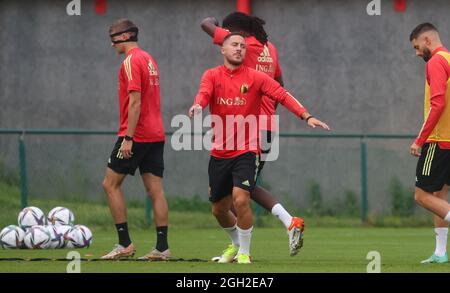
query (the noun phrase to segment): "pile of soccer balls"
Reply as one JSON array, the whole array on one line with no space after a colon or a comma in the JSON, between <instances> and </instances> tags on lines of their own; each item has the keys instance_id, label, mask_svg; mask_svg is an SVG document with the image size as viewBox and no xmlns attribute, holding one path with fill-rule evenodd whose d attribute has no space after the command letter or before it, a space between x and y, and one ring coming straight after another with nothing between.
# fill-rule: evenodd
<instances>
[{"instance_id":1,"label":"pile of soccer balls","mask_svg":"<svg viewBox=\"0 0 450 293\"><path fill-rule=\"evenodd\" d=\"M18 226L12 225L5 227L0 233L0 247L5 248L27 248L32 249L79 248L89 247L92 242L92 234L89 228L83 225L74 225L74 214L68 209L64 207L55 207L48 213L47 220L47 226L44 213L38 207L26 207L19 213L18 220Z\"/></svg>"}]
</instances>

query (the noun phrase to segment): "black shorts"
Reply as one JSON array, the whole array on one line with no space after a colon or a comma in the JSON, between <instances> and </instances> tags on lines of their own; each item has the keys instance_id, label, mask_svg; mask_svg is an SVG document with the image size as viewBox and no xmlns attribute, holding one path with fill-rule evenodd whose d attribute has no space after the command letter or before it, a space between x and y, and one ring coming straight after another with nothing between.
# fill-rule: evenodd
<instances>
[{"instance_id":1,"label":"black shorts","mask_svg":"<svg viewBox=\"0 0 450 293\"><path fill-rule=\"evenodd\" d=\"M269 153L271 149L273 132L268 130L262 130L260 131L261 139L260 137L261 143L261 152L263 155ZM264 166L265 162L264 160L261 160L259 164L258 170L258 174L257 175L259 176Z\"/></svg>"},{"instance_id":2,"label":"black shorts","mask_svg":"<svg viewBox=\"0 0 450 293\"><path fill-rule=\"evenodd\" d=\"M108 162L108 167L117 173L134 175L135 172L138 167L141 175L145 173L151 173L156 176L163 177L164 165L163 152L164 154L164 141L160 142L133 142L132 148L133 156L129 159L120 159L116 157L123 141L124 137L119 137L114 147Z\"/></svg>"},{"instance_id":3,"label":"black shorts","mask_svg":"<svg viewBox=\"0 0 450 293\"><path fill-rule=\"evenodd\" d=\"M238 187L251 192L255 187L259 162L259 155L252 152L248 152L236 157L227 159L210 156L208 171L209 176L210 198L209 198L211 202L216 202L231 194L233 187Z\"/></svg>"},{"instance_id":4,"label":"black shorts","mask_svg":"<svg viewBox=\"0 0 450 293\"><path fill-rule=\"evenodd\" d=\"M425 143L422 148L421 155L418 161L416 171L416 186L430 193L442 190L444 184L450 185L450 149L440 149L438 143Z\"/></svg>"}]
</instances>

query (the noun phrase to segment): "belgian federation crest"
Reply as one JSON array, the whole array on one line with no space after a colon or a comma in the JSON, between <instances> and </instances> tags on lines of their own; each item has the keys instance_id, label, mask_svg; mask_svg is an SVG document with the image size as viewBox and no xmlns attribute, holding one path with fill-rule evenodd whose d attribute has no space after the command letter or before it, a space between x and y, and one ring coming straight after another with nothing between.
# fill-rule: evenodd
<instances>
[{"instance_id":1,"label":"belgian federation crest","mask_svg":"<svg viewBox=\"0 0 450 293\"><path fill-rule=\"evenodd\" d=\"M248 92L249 88L248 84L245 83L241 85L240 88L240 93L242 94L246 94Z\"/></svg>"}]
</instances>

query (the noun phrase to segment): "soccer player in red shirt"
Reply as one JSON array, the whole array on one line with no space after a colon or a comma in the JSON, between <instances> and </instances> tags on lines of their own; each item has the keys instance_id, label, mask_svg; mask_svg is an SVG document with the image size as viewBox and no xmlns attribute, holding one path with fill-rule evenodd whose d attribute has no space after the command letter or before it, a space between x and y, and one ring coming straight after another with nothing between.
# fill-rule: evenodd
<instances>
[{"instance_id":1,"label":"soccer player in red shirt","mask_svg":"<svg viewBox=\"0 0 450 293\"><path fill-rule=\"evenodd\" d=\"M246 45L244 36L239 33L230 33L224 39L221 52L224 57L224 65L207 70L204 74L194 104L188 112L191 117L209 105L210 112L213 116L213 144L208 171L209 175L210 197L212 204L212 211L218 222L230 236L232 243L224 252L218 262L223 263L231 262L236 258L237 262L241 264L251 263L250 252L250 243L253 226L252 212L249 204L250 194L254 189L257 177L260 151L258 140L259 132L258 121L261 111L262 100L264 95L280 103L297 116L307 121L308 125L313 128L318 126L327 130L331 129L327 125L314 117L288 92L281 85L266 74L242 65L246 52ZM236 216L230 211L233 205L236 211Z\"/></svg>"},{"instance_id":2,"label":"soccer player in red shirt","mask_svg":"<svg viewBox=\"0 0 450 293\"><path fill-rule=\"evenodd\" d=\"M419 157L416 170L416 180L415 197L416 203L432 212L435 226L436 240L436 248L432 256L421 263L448 263L448 255L446 250L448 231L448 224L450 220L450 205L447 199L448 186L450 185L450 59L450 53L441 43L438 31L435 26L430 23L424 23L417 26L410 35L410 40L418 56L424 59L426 63L426 74L424 108L424 124L418 136L410 148L411 155Z\"/></svg>"},{"instance_id":3,"label":"soccer player in red shirt","mask_svg":"<svg viewBox=\"0 0 450 293\"><path fill-rule=\"evenodd\" d=\"M138 167L146 190L152 201L157 237L157 241L155 249L139 259L150 260L156 259L164 260L171 256L167 241L168 223L168 206L164 195L162 179L164 168L164 162L163 158L165 135L160 108L160 99L159 72L158 67L153 57L139 47L137 42L138 28L134 23L126 19L121 19L112 24L109 30L112 46L118 54L124 54L126 57L121 66L119 73L119 87L118 91L119 99L120 125L117 141L110 156L103 183L103 187L107 195L110 210L116 226L119 242L112 251L101 257L105 259L115 259L131 257L135 254L135 249L128 232L126 206L121 186L127 174L133 175Z\"/></svg>"},{"instance_id":4,"label":"soccer player in red shirt","mask_svg":"<svg viewBox=\"0 0 450 293\"><path fill-rule=\"evenodd\" d=\"M222 45L224 38L232 31L242 32L246 38L246 54L243 65L265 73L270 77L279 82L284 87L281 67L278 60L278 53L276 48L272 43L268 41L268 36L263 26L265 21L257 17L248 15L241 12L234 12L224 17L222 27L219 27L217 19L213 17L208 17L203 20L201 25L202 29L212 37L214 44ZM260 205L279 219L287 229L289 241L290 255L292 256L296 255L303 244L303 240L304 220L298 217L293 217L271 193L260 186L256 186L251 193L251 198ZM265 119L261 126L261 135L262 153L266 154L270 152L270 147L272 138L275 134L272 132L277 131L273 122L274 116L276 114L277 102L264 95L262 102L261 113L261 118ZM259 166L258 175L260 174L266 162L262 159Z\"/></svg>"}]
</instances>

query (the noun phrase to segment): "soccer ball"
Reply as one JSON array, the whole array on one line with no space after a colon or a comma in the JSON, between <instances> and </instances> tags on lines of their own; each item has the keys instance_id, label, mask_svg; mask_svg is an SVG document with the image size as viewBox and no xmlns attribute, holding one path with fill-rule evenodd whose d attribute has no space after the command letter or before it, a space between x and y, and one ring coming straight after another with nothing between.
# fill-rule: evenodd
<instances>
[{"instance_id":1,"label":"soccer ball","mask_svg":"<svg viewBox=\"0 0 450 293\"><path fill-rule=\"evenodd\" d=\"M81 238L79 239L81 244L79 247L81 248L88 247L92 244L93 236L91 230L87 227L83 225L76 225L75 228L79 230Z\"/></svg>"},{"instance_id":2,"label":"soccer ball","mask_svg":"<svg viewBox=\"0 0 450 293\"><path fill-rule=\"evenodd\" d=\"M68 225L62 225L58 226L46 226L50 228L47 229L52 229L54 234L55 234L55 238L54 238L58 245L54 248L64 248L64 247L66 244L65 237L66 237L68 233L73 227ZM52 246L56 245L56 243L55 242Z\"/></svg>"},{"instance_id":3,"label":"soccer ball","mask_svg":"<svg viewBox=\"0 0 450 293\"><path fill-rule=\"evenodd\" d=\"M10 248L22 248L25 233L20 227L13 225L12 225L5 227L0 233L0 247L5 248L3 249Z\"/></svg>"},{"instance_id":4,"label":"soccer ball","mask_svg":"<svg viewBox=\"0 0 450 293\"><path fill-rule=\"evenodd\" d=\"M45 217L43 212L39 208L31 206L32 207L27 207L22 210L19 214L18 219L18 223L20 227L26 231L33 226L40 225L45 225Z\"/></svg>"},{"instance_id":5,"label":"soccer ball","mask_svg":"<svg viewBox=\"0 0 450 293\"><path fill-rule=\"evenodd\" d=\"M89 246L92 242L92 234L90 230L90 229L83 225L77 225L70 229L64 237L65 245L66 248L82 248L89 247Z\"/></svg>"},{"instance_id":6,"label":"soccer ball","mask_svg":"<svg viewBox=\"0 0 450 293\"><path fill-rule=\"evenodd\" d=\"M57 229L56 228L58 227L51 225L50 225L45 226L50 235L50 240L46 248L52 249L59 248L63 246L64 242L63 234L58 233Z\"/></svg>"},{"instance_id":7,"label":"soccer ball","mask_svg":"<svg viewBox=\"0 0 450 293\"><path fill-rule=\"evenodd\" d=\"M70 230L65 233L64 238L64 243L65 248L73 249L74 248L79 248L82 244L82 240L81 242L82 237L81 232L78 228L74 227L73 226Z\"/></svg>"},{"instance_id":8,"label":"soccer ball","mask_svg":"<svg viewBox=\"0 0 450 293\"><path fill-rule=\"evenodd\" d=\"M32 226L26 233L24 239L25 246L28 248L35 249L42 249L47 248L50 242L51 238L51 236L48 230L45 226Z\"/></svg>"},{"instance_id":9,"label":"soccer ball","mask_svg":"<svg viewBox=\"0 0 450 293\"><path fill-rule=\"evenodd\" d=\"M74 214L68 209L64 207L55 207L48 213L47 220L48 224L55 225L55 226L64 225L73 225L75 218L74 219Z\"/></svg>"}]
</instances>

